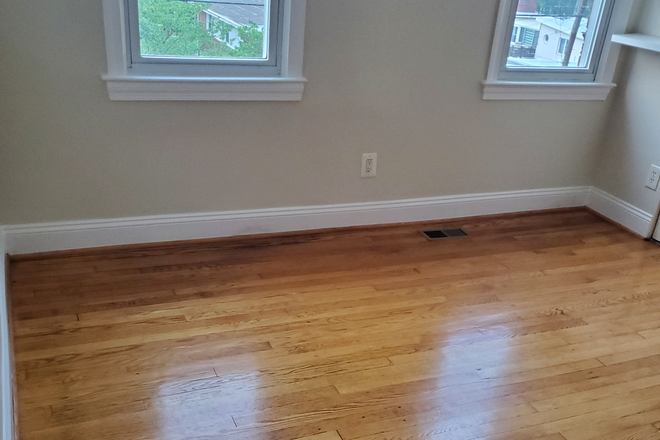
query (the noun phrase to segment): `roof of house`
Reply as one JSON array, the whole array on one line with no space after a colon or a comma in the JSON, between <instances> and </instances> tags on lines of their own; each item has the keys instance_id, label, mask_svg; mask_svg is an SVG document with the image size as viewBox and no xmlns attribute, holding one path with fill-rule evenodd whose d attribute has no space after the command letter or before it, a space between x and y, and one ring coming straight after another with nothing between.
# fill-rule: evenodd
<instances>
[{"instance_id":1,"label":"roof of house","mask_svg":"<svg viewBox=\"0 0 660 440\"><path fill-rule=\"evenodd\" d=\"M216 16L226 22L236 26L249 26L252 22L258 26L264 26L265 22L265 0L217 0L207 9L212 15Z\"/></svg>"},{"instance_id":2,"label":"roof of house","mask_svg":"<svg viewBox=\"0 0 660 440\"><path fill-rule=\"evenodd\" d=\"M516 18L515 23L516 26L520 26L525 28L532 29L538 31L540 30L541 24L535 19L537 18L530 18L524 17L522 18Z\"/></svg>"}]
</instances>

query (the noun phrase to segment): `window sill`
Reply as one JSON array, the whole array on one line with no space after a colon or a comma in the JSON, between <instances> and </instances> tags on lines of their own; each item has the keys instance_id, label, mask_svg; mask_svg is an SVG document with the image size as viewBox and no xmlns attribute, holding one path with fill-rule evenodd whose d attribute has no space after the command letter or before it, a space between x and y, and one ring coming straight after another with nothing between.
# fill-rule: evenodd
<instances>
[{"instance_id":1,"label":"window sill","mask_svg":"<svg viewBox=\"0 0 660 440\"><path fill-rule=\"evenodd\" d=\"M117 101L301 101L304 89L306 78L218 78L196 77L170 77L122 76L104 75L103 79L107 85L110 99Z\"/></svg>"},{"instance_id":2,"label":"window sill","mask_svg":"<svg viewBox=\"0 0 660 440\"><path fill-rule=\"evenodd\" d=\"M610 92L616 85L612 83L555 83L537 82L485 81L483 84L483 100L543 100L604 101L608 96Z\"/></svg>"}]
</instances>

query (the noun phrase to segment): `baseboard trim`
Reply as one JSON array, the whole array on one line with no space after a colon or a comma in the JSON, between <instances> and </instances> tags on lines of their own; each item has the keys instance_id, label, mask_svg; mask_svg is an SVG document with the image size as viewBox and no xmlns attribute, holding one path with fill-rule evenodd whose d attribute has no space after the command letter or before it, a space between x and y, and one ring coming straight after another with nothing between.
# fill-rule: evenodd
<instances>
[{"instance_id":1,"label":"baseboard trim","mask_svg":"<svg viewBox=\"0 0 660 440\"><path fill-rule=\"evenodd\" d=\"M16 421L16 414L14 407L15 387L12 350L12 343L10 322L9 318L10 314L9 297L9 267L5 252L4 241L4 235L0 229L0 308L2 309L0 313L0 390L1 408L0 419L1 438L11 440L17 438Z\"/></svg>"},{"instance_id":2,"label":"baseboard trim","mask_svg":"<svg viewBox=\"0 0 660 440\"><path fill-rule=\"evenodd\" d=\"M189 214L50 223L21 225L8 225L3 227L7 252L11 254L22 254L132 244L286 232L342 227L436 220L485 215L585 206L590 187L568 187L561 188L487 193L391 201L221 212L201 214Z\"/></svg>"},{"instance_id":3,"label":"baseboard trim","mask_svg":"<svg viewBox=\"0 0 660 440\"><path fill-rule=\"evenodd\" d=\"M639 235L647 237L651 234L653 215L597 188L589 187L560 188L475 194L376 202L204 213L50 223L2 226L6 252L15 255L110 246L274 233L290 232L331 228L438 220L549 209L586 206Z\"/></svg>"},{"instance_id":4,"label":"baseboard trim","mask_svg":"<svg viewBox=\"0 0 660 440\"><path fill-rule=\"evenodd\" d=\"M631 231L645 238L649 237L652 233L653 223L654 216L598 188L592 187L589 192L587 199L587 206L598 213Z\"/></svg>"}]
</instances>

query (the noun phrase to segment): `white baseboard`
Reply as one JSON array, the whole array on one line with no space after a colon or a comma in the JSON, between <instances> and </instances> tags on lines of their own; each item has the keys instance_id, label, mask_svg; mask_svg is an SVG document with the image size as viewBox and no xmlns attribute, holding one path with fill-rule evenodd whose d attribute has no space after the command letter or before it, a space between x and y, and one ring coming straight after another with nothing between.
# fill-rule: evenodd
<instances>
[{"instance_id":1,"label":"white baseboard","mask_svg":"<svg viewBox=\"0 0 660 440\"><path fill-rule=\"evenodd\" d=\"M14 420L13 401L13 373L9 327L9 322L7 306L5 267L5 251L2 231L0 229L0 418L1 439L14 440Z\"/></svg>"},{"instance_id":2,"label":"white baseboard","mask_svg":"<svg viewBox=\"0 0 660 440\"><path fill-rule=\"evenodd\" d=\"M654 216L598 188L592 187L587 198L587 206L595 211L634 232L644 237L649 237L652 232Z\"/></svg>"},{"instance_id":3,"label":"white baseboard","mask_svg":"<svg viewBox=\"0 0 660 440\"><path fill-rule=\"evenodd\" d=\"M353 226L422 221L569 207L585 206L590 187L569 187L564 188L488 193L379 202L235 211L201 214L189 214L128 218L20 225L8 225L3 227L7 252L11 254L18 254L130 244L297 231Z\"/></svg>"},{"instance_id":4,"label":"white baseboard","mask_svg":"<svg viewBox=\"0 0 660 440\"><path fill-rule=\"evenodd\" d=\"M411 222L571 207L586 206L646 238L651 232L653 216L597 188L583 187L562 188L475 194L391 201L298 207L157 216L3 226L6 251L11 254L19 254L120 245L297 231L353 226Z\"/></svg>"}]
</instances>

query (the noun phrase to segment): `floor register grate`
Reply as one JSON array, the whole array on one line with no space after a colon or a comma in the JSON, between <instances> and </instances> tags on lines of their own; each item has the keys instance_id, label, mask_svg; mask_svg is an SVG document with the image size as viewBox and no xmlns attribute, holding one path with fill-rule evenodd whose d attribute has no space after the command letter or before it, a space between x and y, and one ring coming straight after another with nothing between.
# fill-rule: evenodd
<instances>
[{"instance_id":1,"label":"floor register grate","mask_svg":"<svg viewBox=\"0 0 660 440\"><path fill-rule=\"evenodd\" d=\"M420 232L429 240L440 240L444 239L466 237L468 234L462 229L458 228L456 229L426 230Z\"/></svg>"}]
</instances>

